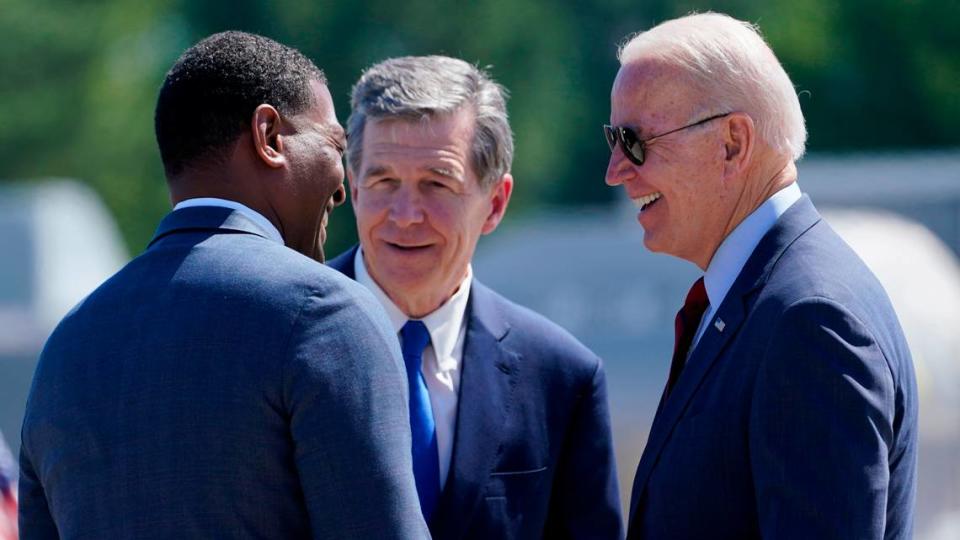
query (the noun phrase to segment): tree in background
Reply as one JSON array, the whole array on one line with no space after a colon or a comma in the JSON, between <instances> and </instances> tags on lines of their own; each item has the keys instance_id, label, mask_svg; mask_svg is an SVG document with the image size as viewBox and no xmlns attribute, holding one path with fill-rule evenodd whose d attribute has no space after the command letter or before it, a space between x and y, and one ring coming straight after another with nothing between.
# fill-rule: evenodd
<instances>
[{"instance_id":1,"label":"tree in background","mask_svg":"<svg viewBox=\"0 0 960 540\"><path fill-rule=\"evenodd\" d=\"M6 46L0 50L0 119L0 177L7 180L65 176L86 180L101 194L114 213L133 253L140 252L169 205L153 134L153 105L165 72L182 50L212 31L239 29L260 33L299 48L327 72L341 123L349 113L348 92L363 68L388 56L445 53L485 66L512 92L509 107L516 143L514 211L541 205L579 205L605 202L614 195L602 183L608 152L599 126L609 118L609 90L617 68L616 46L630 33L694 10L716 9L759 24L798 87L808 123L811 151L880 150L956 146L959 142L960 36L953 27L960 18L960 4L951 0L884 0L836 3L825 0L795 0L791 2L725 1L718 2L653 0L640 4L623 0L596 0L565 4L541 0L487 0L444 7L426 0L321 3L296 1L212 0L204 2L161 0L81 2L58 0L6 0L0 19ZM328 253L335 253L355 240L351 211L342 208L334 213Z\"/></svg>"}]
</instances>

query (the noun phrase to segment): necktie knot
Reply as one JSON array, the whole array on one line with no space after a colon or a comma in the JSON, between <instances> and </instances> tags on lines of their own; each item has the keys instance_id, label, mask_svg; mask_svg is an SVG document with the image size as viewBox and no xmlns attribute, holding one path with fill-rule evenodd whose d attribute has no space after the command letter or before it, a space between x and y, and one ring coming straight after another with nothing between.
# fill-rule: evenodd
<instances>
[{"instance_id":1,"label":"necktie knot","mask_svg":"<svg viewBox=\"0 0 960 540\"><path fill-rule=\"evenodd\" d=\"M709 301L707 296L703 277L700 277L692 286L688 293L683 307L681 311L685 320L685 325L694 326L694 332L699 323L701 318L709 305Z\"/></svg>"},{"instance_id":2,"label":"necktie knot","mask_svg":"<svg viewBox=\"0 0 960 540\"><path fill-rule=\"evenodd\" d=\"M422 321L418 320L410 320L401 328L401 346L402 354L408 370L414 369L419 371L423 353L426 347L430 342L430 335L428 329Z\"/></svg>"}]
</instances>

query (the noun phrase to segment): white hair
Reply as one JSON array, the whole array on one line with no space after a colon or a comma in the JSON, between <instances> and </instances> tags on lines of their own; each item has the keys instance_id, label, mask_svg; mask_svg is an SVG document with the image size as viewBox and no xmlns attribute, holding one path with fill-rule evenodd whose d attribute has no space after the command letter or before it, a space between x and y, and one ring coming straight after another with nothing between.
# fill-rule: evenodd
<instances>
[{"instance_id":1,"label":"white hair","mask_svg":"<svg viewBox=\"0 0 960 540\"><path fill-rule=\"evenodd\" d=\"M620 48L617 56L622 66L641 59L656 59L677 67L687 74L696 91L706 99L702 106L712 115L736 111L747 113L755 122L760 138L778 152L799 160L804 153L807 134L804 120L795 88L781 65L755 25L721 14L708 12L690 15L665 22L649 30L630 37Z\"/></svg>"}]
</instances>

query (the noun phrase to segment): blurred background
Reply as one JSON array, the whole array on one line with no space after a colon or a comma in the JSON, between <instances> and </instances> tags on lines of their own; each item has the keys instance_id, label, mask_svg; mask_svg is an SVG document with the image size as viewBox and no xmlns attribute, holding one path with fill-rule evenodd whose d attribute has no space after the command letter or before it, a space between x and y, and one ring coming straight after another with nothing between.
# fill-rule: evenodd
<instances>
[{"instance_id":1,"label":"blurred background","mask_svg":"<svg viewBox=\"0 0 960 540\"><path fill-rule=\"evenodd\" d=\"M881 278L894 301L910 340L921 390L921 466L917 537L925 540L960 536L960 399L960 39L960 3L955 0L877 0L870 2L663 1L589 0L571 3L536 0L480 0L466 5L423 0L354 2L117 0L1 0L0 5L0 73L0 304L0 428L15 453L19 445L19 421L37 355L52 327L72 305L146 245L169 204L153 133L153 106L164 73L184 49L210 33L233 28L260 33L300 49L326 71L341 123L349 113L349 89L364 67L389 56L445 53L485 66L511 93L509 108L516 139L515 192L508 217L495 234L483 240L474 265L478 279L560 322L606 360L622 488L626 498L665 376L672 344L672 318L697 270L691 265L645 252L634 211L624 204L622 192L605 187L603 176L609 154L600 126L609 119L609 90L617 69L616 48L627 35L694 10L712 9L758 23L798 89L810 133L808 156L800 163L801 186ZM352 212L345 206L334 213L326 252L334 255L357 241Z\"/></svg>"}]
</instances>

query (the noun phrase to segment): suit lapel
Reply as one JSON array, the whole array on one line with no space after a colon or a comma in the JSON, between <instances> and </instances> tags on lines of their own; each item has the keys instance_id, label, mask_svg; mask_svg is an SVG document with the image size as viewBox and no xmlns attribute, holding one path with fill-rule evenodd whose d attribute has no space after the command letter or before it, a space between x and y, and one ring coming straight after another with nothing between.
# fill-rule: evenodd
<instances>
[{"instance_id":1,"label":"suit lapel","mask_svg":"<svg viewBox=\"0 0 960 540\"><path fill-rule=\"evenodd\" d=\"M327 266L333 268L352 280L356 280L354 262L356 254L359 248L359 244L354 246L338 256L326 262Z\"/></svg>"},{"instance_id":2,"label":"suit lapel","mask_svg":"<svg viewBox=\"0 0 960 540\"><path fill-rule=\"evenodd\" d=\"M734 294L736 289L732 287L725 300L689 357L681 375L669 396L663 400L652 424L647 443L638 466L632 490L630 516L631 524L635 514L636 506L645 488L647 480L673 430L702 381L731 338L736 334L743 322L745 310L740 294ZM723 332L717 328L714 321L723 321Z\"/></svg>"},{"instance_id":3,"label":"suit lapel","mask_svg":"<svg viewBox=\"0 0 960 540\"><path fill-rule=\"evenodd\" d=\"M495 466L505 424L513 404L518 357L500 344L510 328L497 312L493 293L474 279L468 311L468 324L464 347L462 370L458 402L458 416L450 471L431 530L437 538L455 538L464 536L465 530L478 506L485 485Z\"/></svg>"},{"instance_id":4,"label":"suit lapel","mask_svg":"<svg viewBox=\"0 0 960 540\"><path fill-rule=\"evenodd\" d=\"M631 497L630 522L632 527L638 503L643 494L650 475L670 435L712 366L743 324L755 298L751 293L761 287L777 261L789 245L821 219L808 197L804 196L786 211L763 238L753 252L696 346L673 390L658 410L635 476Z\"/></svg>"}]
</instances>

